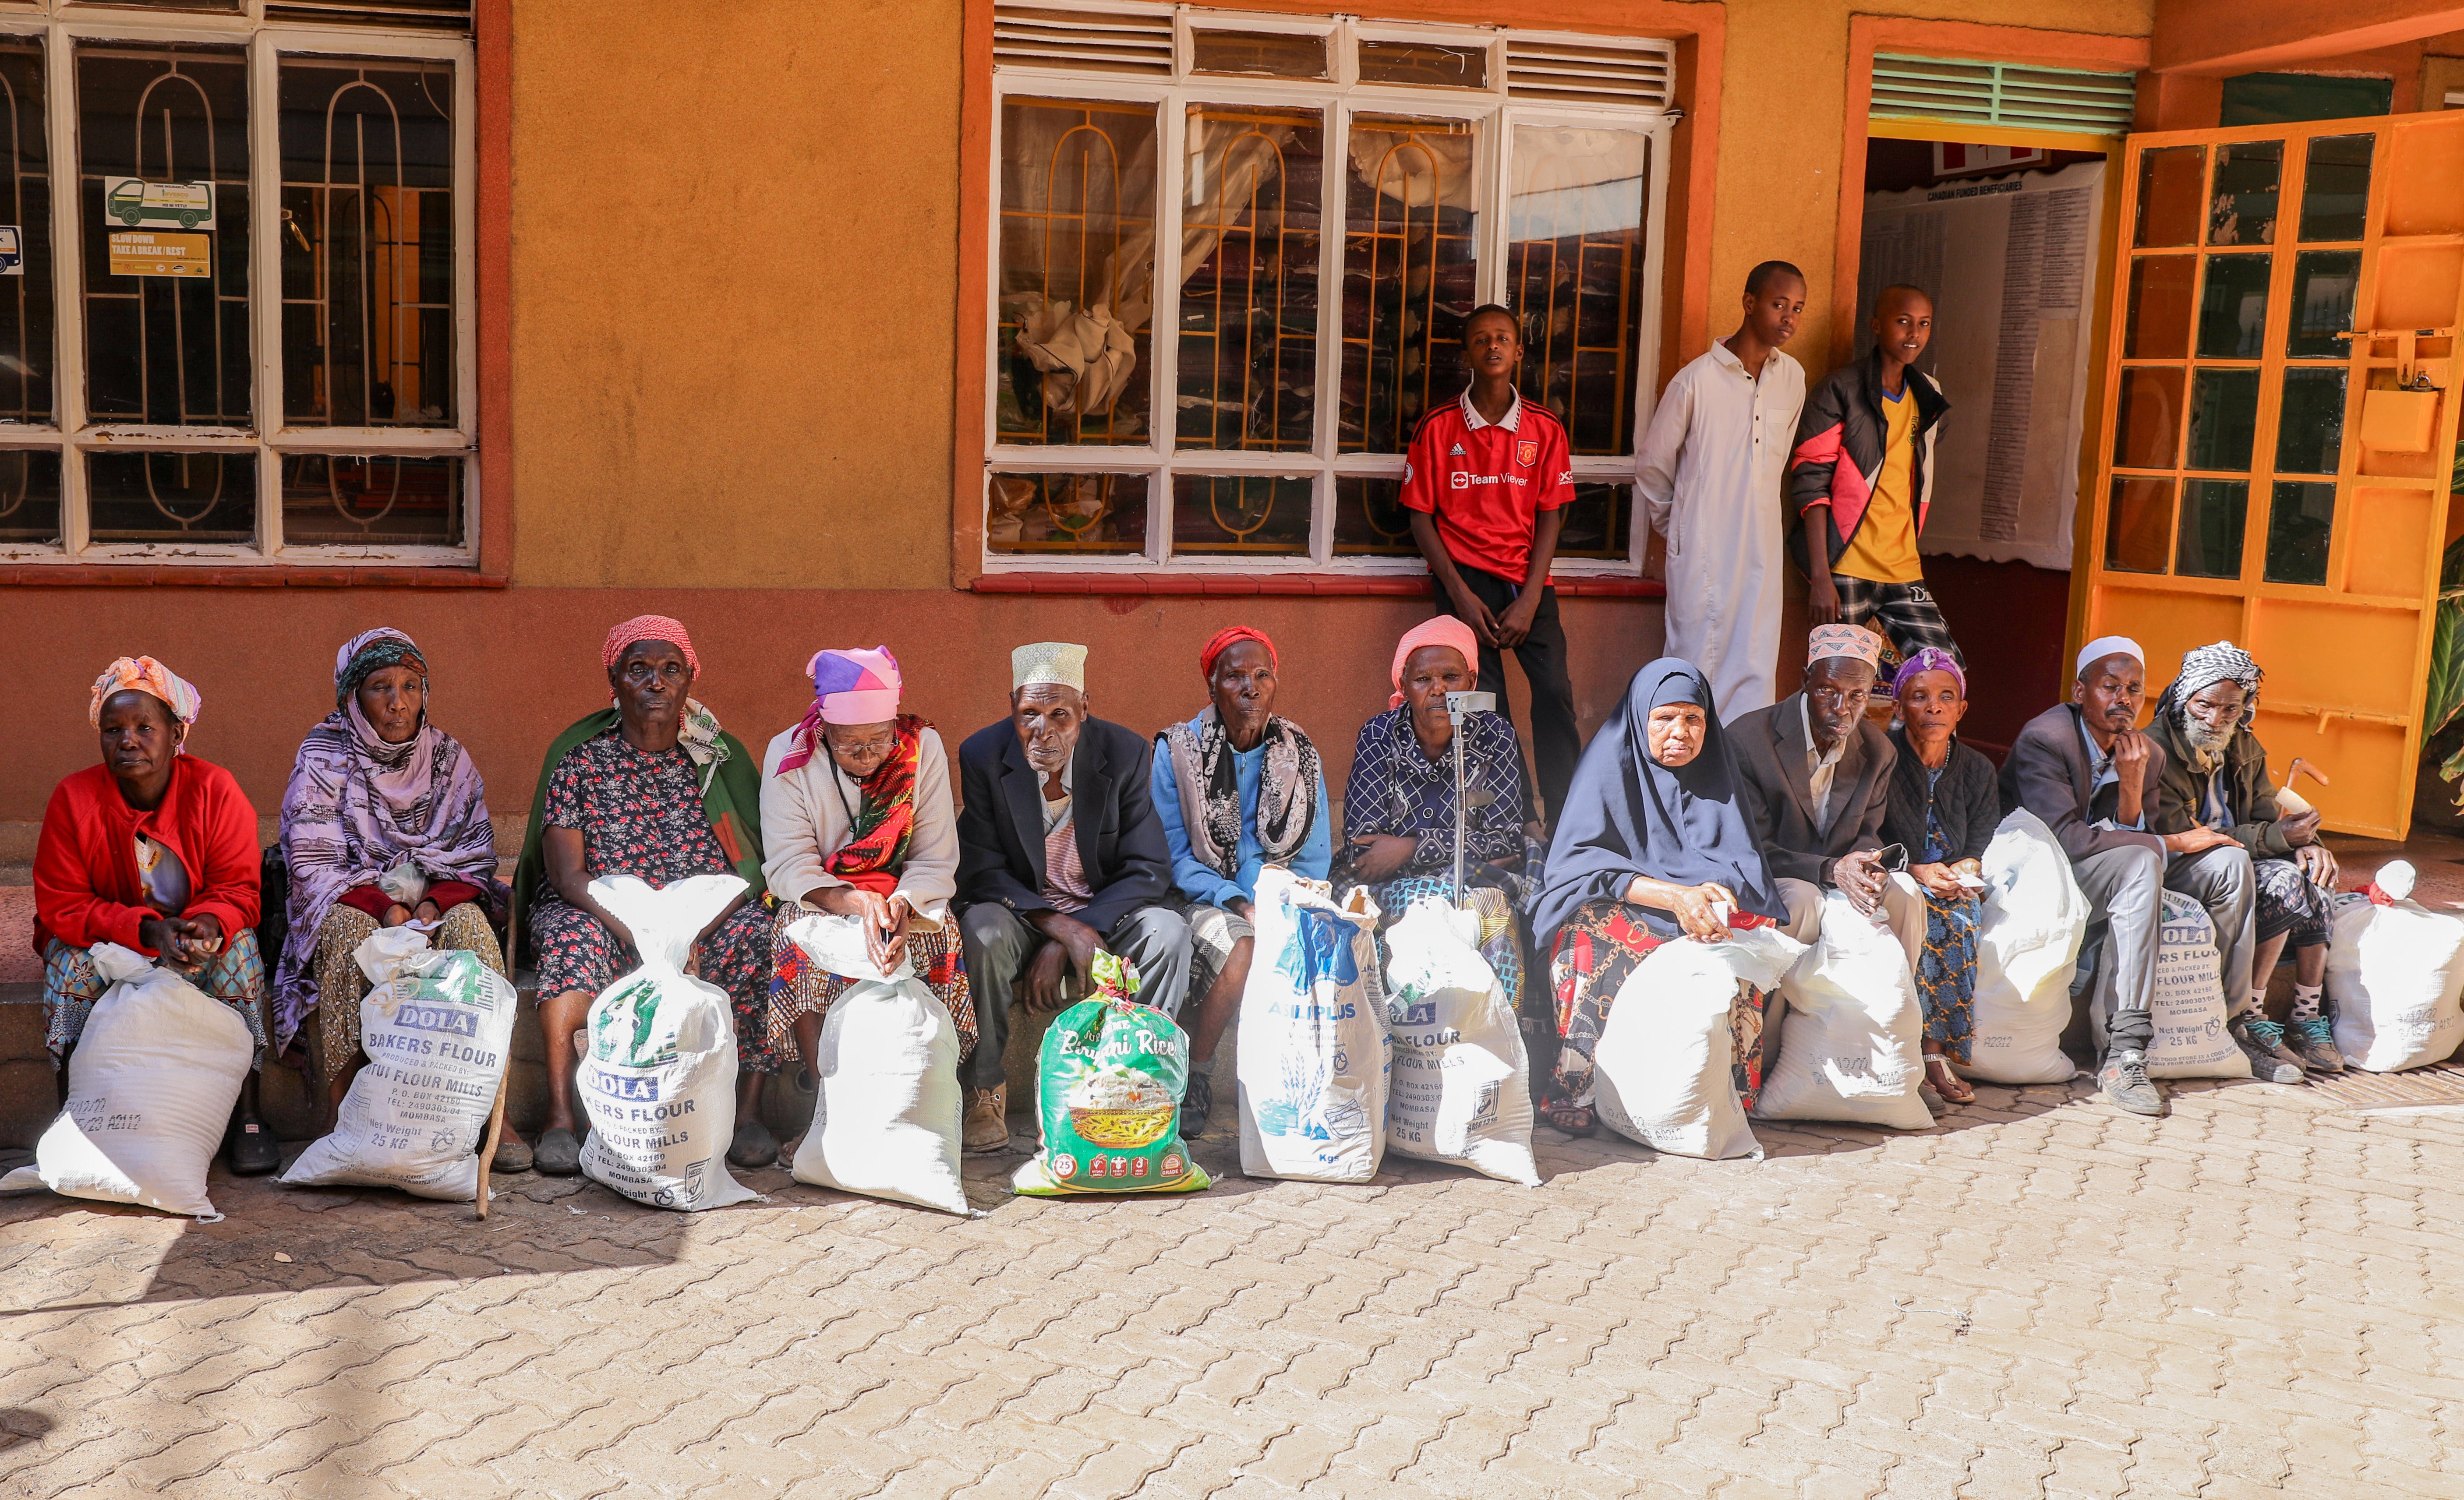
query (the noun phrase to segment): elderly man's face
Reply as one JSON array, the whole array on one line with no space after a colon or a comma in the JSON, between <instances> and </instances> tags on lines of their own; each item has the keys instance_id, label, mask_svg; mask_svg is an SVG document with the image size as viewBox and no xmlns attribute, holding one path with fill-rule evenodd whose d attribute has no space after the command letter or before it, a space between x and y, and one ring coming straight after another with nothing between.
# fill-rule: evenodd
<instances>
[{"instance_id":1,"label":"elderly man's face","mask_svg":"<svg viewBox=\"0 0 2464 1500\"><path fill-rule=\"evenodd\" d=\"M1805 690L1818 750L1826 751L1846 737L1865 715L1875 681L1875 670L1869 663L1841 657L1825 657L1808 666Z\"/></svg>"},{"instance_id":2,"label":"elderly man's face","mask_svg":"<svg viewBox=\"0 0 2464 1500\"><path fill-rule=\"evenodd\" d=\"M2125 653L2116 653L2087 664L2075 684L2074 700L2090 729L2108 739L2130 730L2136 723L2145 692L2145 669L2137 659Z\"/></svg>"},{"instance_id":3,"label":"elderly man's face","mask_svg":"<svg viewBox=\"0 0 2464 1500\"><path fill-rule=\"evenodd\" d=\"M1013 724L1030 766L1046 779L1059 773L1068 761L1089 713L1087 697L1080 690L1050 683L1035 683L1012 693Z\"/></svg>"},{"instance_id":4,"label":"elderly man's face","mask_svg":"<svg viewBox=\"0 0 2464 1500\"><path fill-rule=\"evenodd\" d=\"M2239 727L2249 696L2240 684L2230 680L2213 683L2188 697L2186 705L2188 712L2187 737L2202 751L2219 750L2231 741Z\"/></svg>"}]
</instances>

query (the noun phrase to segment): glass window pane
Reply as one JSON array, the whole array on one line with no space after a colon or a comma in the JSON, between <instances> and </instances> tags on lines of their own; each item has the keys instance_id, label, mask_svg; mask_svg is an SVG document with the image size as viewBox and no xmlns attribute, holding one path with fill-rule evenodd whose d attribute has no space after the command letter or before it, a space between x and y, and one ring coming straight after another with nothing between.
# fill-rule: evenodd
<instances>
[{"instance_id":1,"label":"glass window pane","mask_svg":"<svg viewBox=\"0 0 2464 1500\"><path fill-rule=\"evenodd\" d=\"M1335 481L1336 505L1333 529L1333 552L1338 555L1419 556L1410 533L1409 511L1399 503L1400 479L1364 476L1339 476Z\"/></svg>"},{"instance_id":2,"label":"glass window pane","mask_svg":"<svg viewBox=\"0 0 2464 1500\"><path fill-rule=\"evenodd\" d=\"M60 455L57 451L0 450L0 543L32 543L55 546L62 542L60 516Z\"/></svg>"},{"instance_id":3,"label":"glass window pane","mask_svg":"<svg viewBox=\"0 0 2464 1500\"><path fill-rule=\"evenodd\" d=\"M1631 485L1583 482L1574 485L1574 497L1565 506L1557 556L1625 561L1630 551Z\"/></svg>"},{"instance_id":4,"label":"glass window pane","mask_svg":"<svg viewBox=\"0 0 2464 1500\"><path fill-rule=\"evenodd\" d=\"M2284 377L2275 468L2282 473L2333 474L2339 471L2345 406L2347 369L2338 368L2287 368Z\"/></svg>"},{"instance_id":5,"label":"glass window pane","mask_svg":"<svg viewBox=\"0 0 2464 1500\"><path fill-rule=\"evenodd\" d=\"M2351 329L2362 254L2359 251L2301 252L2295 255L2292 314L2288 327L2287 356L2294 358L2347 358L2350 341L2334 336Z\"/></svg>"},{"instance_id":6,"label":"glass window pane","mask_svg":"<svg viewBox=\"0 0 2464 1500\"><path fill-rule=\"evenodd\" d=\"M458 421L453 295L452 70L449 63L283 57L278 77L281 154L284 420L297 425L443 427Z\"/></svg>"},{"instance_id":7,"label":"glass window pane","mask_svg":"<svg viewBox=\"0 0 2464 1500\"><path fill-rule=\"evenodd\" d=\"M2210 206L2208 242L2213 246L2272 244L2277 211L2284 143L2275 140L2217 145Z\"/></svg>"},{"instance_id":8,"label":"glass window pane","mask_svg":"<svg viewBox=\"0 0 2464 1500\"><path fill-rule=\"evenodd\" d=\"M95 542L250 542L255 539L255 453L147 452L121 451L87 453L90 534Z\"/></svg>"},{"instance_id":9,"label":"glass window pane","mask_svg":"<svg viewBox=\"0 0 2464 1500\"><path fill-rule=\"evenodd\" d=\"M1364 39L1358 43L1358 76L1361 82L1476 89L1486 87L1487 48L1477 46L1458 46L1414 41Z\"/></svg>"},{"instance_id":10,"label":"glass window pane","mask_svg":"<svg viewBox=\"0 0 2464 1500\"><path fill-rule=\"evenodd\" d=\"M2358 240L2363 237L2375 138L2374 134L2315 137L2309 142L2299 236L2301 241Z\"/></svg>"},{"instance_id":11,"label":"glass window pane","mask_svg":"<svg viewBox=\"0 0 2464 1500\"><path fill-rule=\"evenodd\" d=\"M1011 444L1144 444L1150 440L1150 351L1155 210L1156 105L1006 98L1001 112L999 318L991 357L998 372L997 441Z\"/></svg>"},{"instance_id":12,"label":"glass window pane","mask_svg":"<svg viewBox=\"0 0 2464 1500\"><path fill-rule=\"evenodd\" d=\"M1459 394L1468 381L1461 342L1463 318L1477 302L1476 209L1472 185L1477 137L1469 121L1354 116L1348 144L1342 368L1337 443L1342 450L1403 453L1423 411Z\"/></svg>"},{"instance_id":13,"label":"glass window pane","mask_svg":"<svg viewBox=\"0 0 2464 1500\"><path fill-rule=\"evenodd\" d=\"M2183 468L2196 470L2246 472L2251 466L2260 375L2257 369L2201 369L2195 373L2191 389L2189 453Z\"/></svg>"},{"instance_id":14,"label":"glass window pane","mask_svg":"<svg viewBox=\"0 0 2464 1500\"><path fill-rule=\"evenodd\" d=\"M2184 371L2177 367L2126 367L2121 376L2114 465L2126 468L2169 469L2176 466L2183 405Z\"/></svg>"},{"instance_id":15,"label":"glass window pane","mask_svg":"<svg viewBox=\"0 0 2464 1500\"><path fill-rule=\"evenodd\" d=\"M2223 579L2239 579L2248 491L2248 482L2193 479L2184 481L2175 570L2180 576Z\"/></svg>"},{"instance_id":16,"label":"glass window pane","mask_svg":"<svg viewBox=\"0 0 2464 1500\"><path fill-rule=\"evenodd\" d=\"M464 543L464 460L458 456L428 458L385 456L286 455L280 459L284 545L458 546Z\"/></svg>"},{"instance_id":17,"label":"glass window pane","mask_svg":"<svg viewBox=\"0 0 2464 1500\"><path fill-rule=\"evenodd\" d=\"M2326 584L2331 528L2334 513L2335 486L2332 482L2280 481L2275 484L2267 539L2264 576L2267 582L2317 585Z\"/></svg>"},{"instance_id":18,"label":"glass window pane","mask_svg":"<svg viewBox=\"0 0 2464 1500\"><path fill-rule=\"evenodd\" d=\"M5 108L5 178L0 178L0 220L13 227L18 238L18 260L0 276L0 421L46 425L55 420L53 380L55 315L51 189L45 122L44 72L40 39L0 36L0 108ZM0 495L9 491L8 471L0 468ZM56 495L56 454L53 470Z\"/></svg>"},{"instance_id":19,"label":"glass window pane","mask_svg":"<svg viewBox=\"0 0 2464 1500\"><path fill-rule=\"evenodd\" d=\"M1197 28L1192 30L1193 70L1199 73L1265 76L1302 78L1325 78L1328 75L1328 40L1325 35Z\"/></svg>"},{"instance_id":20,"label":"glass window pane","mask_svg":"<svg viewBox=\"0 0 2464 1500\"><path fill-rule=\"evenodd\" d=\"M1176 555L1305 556L1309 555L1313 481L1306 477L1202 475L1181 475L1173 478L1172 549Z\"/></svg>"},{"instance_id":21,"label":"glass window pane","mask_svg":"<svg viewBox=\"0 0 2464 1500\"><path fill-rule=\"evenodd\" d=\"M2273 256L2265 254L2208 255L2206 281L2202 299L2197 355L2209 359L2259 359L2263 343L2269 284Z\"/></svg>"},{"instance_id":22,"label":"glass window pane","mask_svg":"<svg viewBox=\"0 0 2464 1500\"><path fill-rule=\"evenodd\" d=\"M1633 131L1568 126L1519 126L1513 132L1508 216L1508 303L1520 313L1527 345L1518 376L1523 395L1559 416L1576 454L1622 455L1632 452L1650 140Z\"/></svg>"},{"instance_id":23,"label":"glass window pane","mask_svg":"<svg viewBox=\"0 0 2464 1500\"><path fill-rule=\"evenodd\" d=\"M2170 478L2114 476L2110 497L2105 565L2109 570L2162 574L2167 571L2175 485Z\"/></svg>"},{"instance_id":24,"label":"glass window pane","mask_svg":"<svg viewBox=\"0 0 2464 1500\"><path fill-rule=\"evenodd\" d=\"M2205 147L2192 145L2145 150L2141 157L2134 246L2141 248L2186 246L2197 243L2205 163Z\"/></svg>"},{"instance_id":25,"label":"glass window pane","mask_svg":"<svg viewBox=\"0 0 2464 1500\"><path fill-rule=\"evenodd\" d=\"M248 296L250 283L249 89L245 54L237 48L99 43L79 45L77 52L80 217L87 228L83 272L90 414L100 422L245 427L253 425L253 360ZM209 185L211 219L204 219L191 209L125 223L142 210L144 188L123 184L110 221L106 219L107 179L137 179L143 185ZM185 466L197 471L205 461L191 455Z\"/></svg>"},{"instance_id":26,"label":"glass window pane","mask_svg":"<svg viewBox=\"0 0 2464 1500\"><path fill-rule=\"evenodd\" d=\"M987 545L992 554L1115 556L1143 554L1147 541L1150 477L1144 474L1083 474L998 473L988 476Z\"/></svg>"},{"instance_id":27,"label":"glass window pane","mask_svg":"<svg viewBox=\"0 0 2464 1500\"><path fill-rule=\"evenodd\" d=\"M1312 443L1316 369L1323 131L1318 111L1191 105L1186 118L1188 201L1181 209L1183 257L1177 368L1177 441L1182 448L1308 450Z\"/></svg>"},{"instance_id":28,"label":"glass window pane","mask_svg":"<svg viewBox=\"0 0 2464 1500\"><path fill-rule=\"evenodd\" d=\"M2124 357L2130 359L2183 359L2189 354L2196 257L2189 255L2143 257L2132 262L2125 339Z\"/></svg>"}]
</instances>

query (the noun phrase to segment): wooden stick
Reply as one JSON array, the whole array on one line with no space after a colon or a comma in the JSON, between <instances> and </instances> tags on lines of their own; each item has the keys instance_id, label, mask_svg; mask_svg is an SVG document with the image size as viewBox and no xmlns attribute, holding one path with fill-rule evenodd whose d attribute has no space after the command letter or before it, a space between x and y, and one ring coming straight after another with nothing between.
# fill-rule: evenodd
<instances>
[{"instance_id":1,"label":"wooden stick","mask_svg":"<svg viewBox=\"0 0 2464 1500\"><path fill-rule=\"evenodd\" d=\"M500 1080L481 1147L478 1166L476 1201L477 1218L483 1221L488 1218L490 1203L490 1180L493 1158L498 1147L503 1121L508 1077Z\"/></svg>"}]
</instances>

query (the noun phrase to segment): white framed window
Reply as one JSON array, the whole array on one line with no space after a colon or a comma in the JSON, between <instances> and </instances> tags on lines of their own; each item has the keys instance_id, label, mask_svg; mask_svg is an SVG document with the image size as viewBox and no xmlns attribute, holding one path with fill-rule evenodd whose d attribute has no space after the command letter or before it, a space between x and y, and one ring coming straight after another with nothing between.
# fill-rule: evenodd
<instances>
[{"instance_id":1,"label":"white framed window","mask_svg":"<svg viewBox=\"0 0 2464 1500\"><path fill-rule=\"evenodd\" d=\"M13 233L18 262L0 281L0 561L211 563L472 563L476 549L473 62L470 0L0 0L0 270Z\"/></svg>"},{"instance_id":2,"label":"white framed window","mask_svg":"<svg viewBox=\"0 0 2464 1500\"><path fill-rule=\"evenodd\" d=\"M1661 41L1072 0L1067 9L997 4L985 431L985 567L996 570L1413 571L1420 565L1398 497L1405 452L1420 418L1464 387L1460 326L1473 306L1500 302L1517 313L1526 350L1519 386L1568 427L1578 490L1561 540L1559 572L1636 575L1643 558L1631 499L1634 445L1656 390L1673 47Z\"/></svg>"}]
</instances>

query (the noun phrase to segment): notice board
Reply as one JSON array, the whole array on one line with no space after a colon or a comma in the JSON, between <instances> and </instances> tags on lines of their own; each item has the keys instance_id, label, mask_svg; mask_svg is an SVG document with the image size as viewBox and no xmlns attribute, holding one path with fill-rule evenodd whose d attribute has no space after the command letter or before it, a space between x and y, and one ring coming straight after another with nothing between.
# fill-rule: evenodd
<instances>
[{"instance_id":1,"label":"notice board","mask_svg":"<svg viewBox=\"0 0 2464 1500\"><path fill-rule=\"evenodd\" d=\"M1859 357L1871 350L1870 315L1882 287L1903 282L1927 291L1936 305L1931 345L1919 366L1938 380L1951 408L1935 448L1937 470L1921 551L2069 570L2086 393L2105 163L2088 161L2064 167L1866 196L1859 283Z\"/></svg>"}]
</instances>

